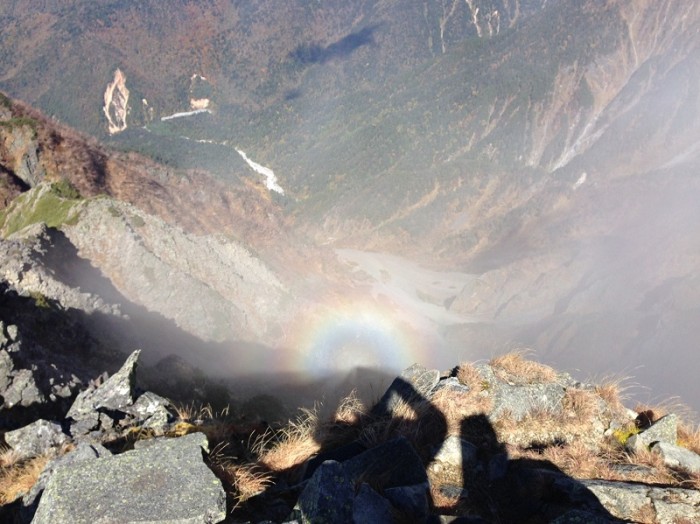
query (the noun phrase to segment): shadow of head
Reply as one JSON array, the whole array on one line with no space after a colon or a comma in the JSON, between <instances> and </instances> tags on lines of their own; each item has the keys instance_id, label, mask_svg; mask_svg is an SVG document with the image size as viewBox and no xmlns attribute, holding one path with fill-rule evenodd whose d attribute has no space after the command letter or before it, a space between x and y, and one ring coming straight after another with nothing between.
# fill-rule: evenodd
<instances>
[{"instance_id":1,"label":"shadow of head","mask_svg":"<svg viewBox=\"0 0 700 524\"><path fill-rule=\"evenodd\" d=\"M372 409L357 412L341 421L332 419L328 425L318 425L307 434L314 440L313 453L279 475L289 483L282 482L283 489L272 488L252 501L255 508L270 507L270 499L286 497L295 508L293 517L306 521L333 522L426 522L441 516L467 517L483 522L549 522L565 515L575 515L587 522L618 522L581 482L565 474L548 461L512 459L485 412L464 417L455 426L432 399L440 377L426 373L397 378Z\"/></svg>"}]
</instances>

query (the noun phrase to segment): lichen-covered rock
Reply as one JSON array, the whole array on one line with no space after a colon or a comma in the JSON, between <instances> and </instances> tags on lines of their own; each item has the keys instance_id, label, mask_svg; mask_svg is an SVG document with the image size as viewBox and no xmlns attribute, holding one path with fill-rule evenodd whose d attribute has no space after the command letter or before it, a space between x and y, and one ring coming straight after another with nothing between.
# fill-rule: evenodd
<instances>
[{"instance_id":1,"label":"lichen-covered rock","mask_svg":"<svg viewBox=\"0 0 700 524\"><path fill-rule=\"evenodd\" d=\"M133 416L135 422L140 428L152 430L157 435L163 435L174 419L174 409L170 401L152 392L145 392L139 396L133 404L126 411Z\"/></svg>"},{"instance_id":2,"label":"lichen-covered rock","mask_svg":"<svg viewBox=\"0 0 700 524\"><path fill-rule=\"evenodd\" d=\"M84 523L107 522L134 523L138 522L161 523L214 523L222 521L226 517L225 496L221 483L203 462L202 452L207 446L207 439L201 432L174 439L159 439L146 448L129 451L119 455L60 466L51 477L40 501L33 523L48 524L58 522Z\"/></svg>"},{"instance_id":3,"label":"lichen-covered rock","mask_svg":"<svg viewBox=\"0 0 700 524\"><path fill-rule=\"evenodd\" d=\"M5 433L4 437L7 444L23 458L42 454L47 452L52 448L57 448L69 442L70 438L63 431L59 424L41 419L29 425L19 429Z\"/></svg>"},{"instance_id":4,"label":"lichen-covered rock","mask_svg":"<svg viewBox=\"0 0 700 524\"><path fill-rule=\"evenodd\" d=\"M20 369L11 375L11 379L8 386L3 391L2 396L4 400L3 407L12 408L16 406L27 407L37 404L42 404L46 402L46 397L42 394L37 385L34 375L34 370L26 369Z\"/></svg>"},{"instance_id":5,"label":"lichen-covered rock","mask_svg":"<svg viewBox=\"0 0 700 524\"><path fill-rule=\"evenodd\" d=\"M21 521L27 523L31 521L36 511L39 501L48 481L56 470L61 466L89 460L93 460L102 457L110 456L111 452L99 444L78 443L74 449L64 455L50 461L44 468L38 480L27 494L22 499L22 507L20 511Z\"/></svg>"}]
</instances>

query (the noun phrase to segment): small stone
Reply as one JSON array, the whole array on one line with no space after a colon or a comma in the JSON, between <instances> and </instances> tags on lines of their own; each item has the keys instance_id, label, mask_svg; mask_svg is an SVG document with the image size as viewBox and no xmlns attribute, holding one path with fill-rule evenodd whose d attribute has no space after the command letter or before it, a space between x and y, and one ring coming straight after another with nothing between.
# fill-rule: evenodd
<instances>
[{"instance_id":1,"label":"small stone","mask_svg":"<svg viewBox=\"0 0 700 524\"><path fill-rule=\"evenodd\" d=\"M29 425L19 429L5 433L5 440L12 449L19 453L22 458L44 454L53 448L60 447L71 440L63 431L59 424L40 419Z\"/></svg>"}]
</instances>

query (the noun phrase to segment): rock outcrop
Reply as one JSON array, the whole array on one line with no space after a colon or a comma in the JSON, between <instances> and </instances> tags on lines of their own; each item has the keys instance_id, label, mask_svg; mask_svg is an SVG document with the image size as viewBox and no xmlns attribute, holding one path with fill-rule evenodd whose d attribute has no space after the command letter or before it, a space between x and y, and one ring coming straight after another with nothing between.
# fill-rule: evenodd
<instances>
[{"instance_id":1,"label":"rock outcrop","mask_svg":"<svg viewBox=\"0 0 700 524\"><path fill-rule=\"evenodd\" d=\"M65 418L41 420L5 435L6 442L27 461L37 455L52 456L33 487L15 504L13 518L35 522L221 522L226 516L227 501L222 481L229 493L228 504L236 519L251 523L366 522L506 522L607 523L627 521L651 523L694 522L700 519L700 491L688 486L697 481L698 443L686 443L694 449L669 442L686 431L675 414L660 417L651 411L632 413L602 389L575 381L569 376L512 354L481 365L464 364L445 373L413 365L398 376L373 408L354 412L346 404L325 427L320 422L304 436L298 425L269 438L257 446L258 465L233 464L235 459L218 459L207 451L214 441L219 451L242 438L232 424L176 419L167 401L150 392L141 392L136 382L137 350L115 374L98 378L79 394ZM285 455L297 457L290 467L280 469L264 457L272 442L287 445ZM658 453L660 461L647 460Z\"/></svg>"}]
</instances>

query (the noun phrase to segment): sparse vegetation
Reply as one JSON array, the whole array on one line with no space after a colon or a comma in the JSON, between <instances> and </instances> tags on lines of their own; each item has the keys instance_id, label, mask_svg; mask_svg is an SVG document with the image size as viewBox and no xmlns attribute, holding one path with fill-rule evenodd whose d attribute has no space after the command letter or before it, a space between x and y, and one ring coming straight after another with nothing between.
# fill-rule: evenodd
<instances>
[{"instance_id":1,"label":"sparse vegetation","mask_svg":"<svg viewBox=\"0 0 700 524\"><path fill-rule=\"evenodd\" d=\"M525 359L526 351L518 351L509 353L495 358L489 362L497 376L503 380L507 381L509 380L519 384L528 383L550 383L556 381L557 377L557 372L551 367Z\"/></svg>"},{"instance_id":2,"label":"sparse vegetation","mask_svg":"<svg viewBox=\"0 0 700 524\"><path fill-rule=\"evenodd\" d=\"M8 120L0 121L0 126L7 128L11 130L17 128L27 127L31 129L33 138L37 136L37 129L38 123L35 119L25 116L21 116L17 117L14 117Z\"/></svg>"},{"instance_id":3,"label":"sparse vegetation","mask_svg":"<svg viewBox=\"0 0 700 524\"><path fill-rule=\"evenodd\" d=\"M30 296L34 301L35 305L39 308L46 309L50 308L50 303L46 296L42 293L38 291L30 291Z\"/></svg>"},{"instance_id":4,"label":"sparse vegetation","mask_svg":"<svg viewBox=\"0 0 700 524\"><path fill-rule=\"evenodd\" d=\"M0 506L11 503L28 492L36 482L44 467L49 460L48 456L33 457L25 460L19 460L15 457L11 457L12 451L4 450L0 459Z\"/></svg>"},{"instance_id":5,"label":"sparse vegetation","mask_svg":"<svg viewBox=\"0 0 700 524\"><path fill-rule=\"evenodd\" d=\"M77 205L80 201L80 195L68 181L63 180L52 183L49 187L41 186L16 198L6 210L0 227L6 237L34 223L44 223L50 227L59 227L63 225L75 225L79 218L79 209Z\"/></svg>"}]
</instances>

